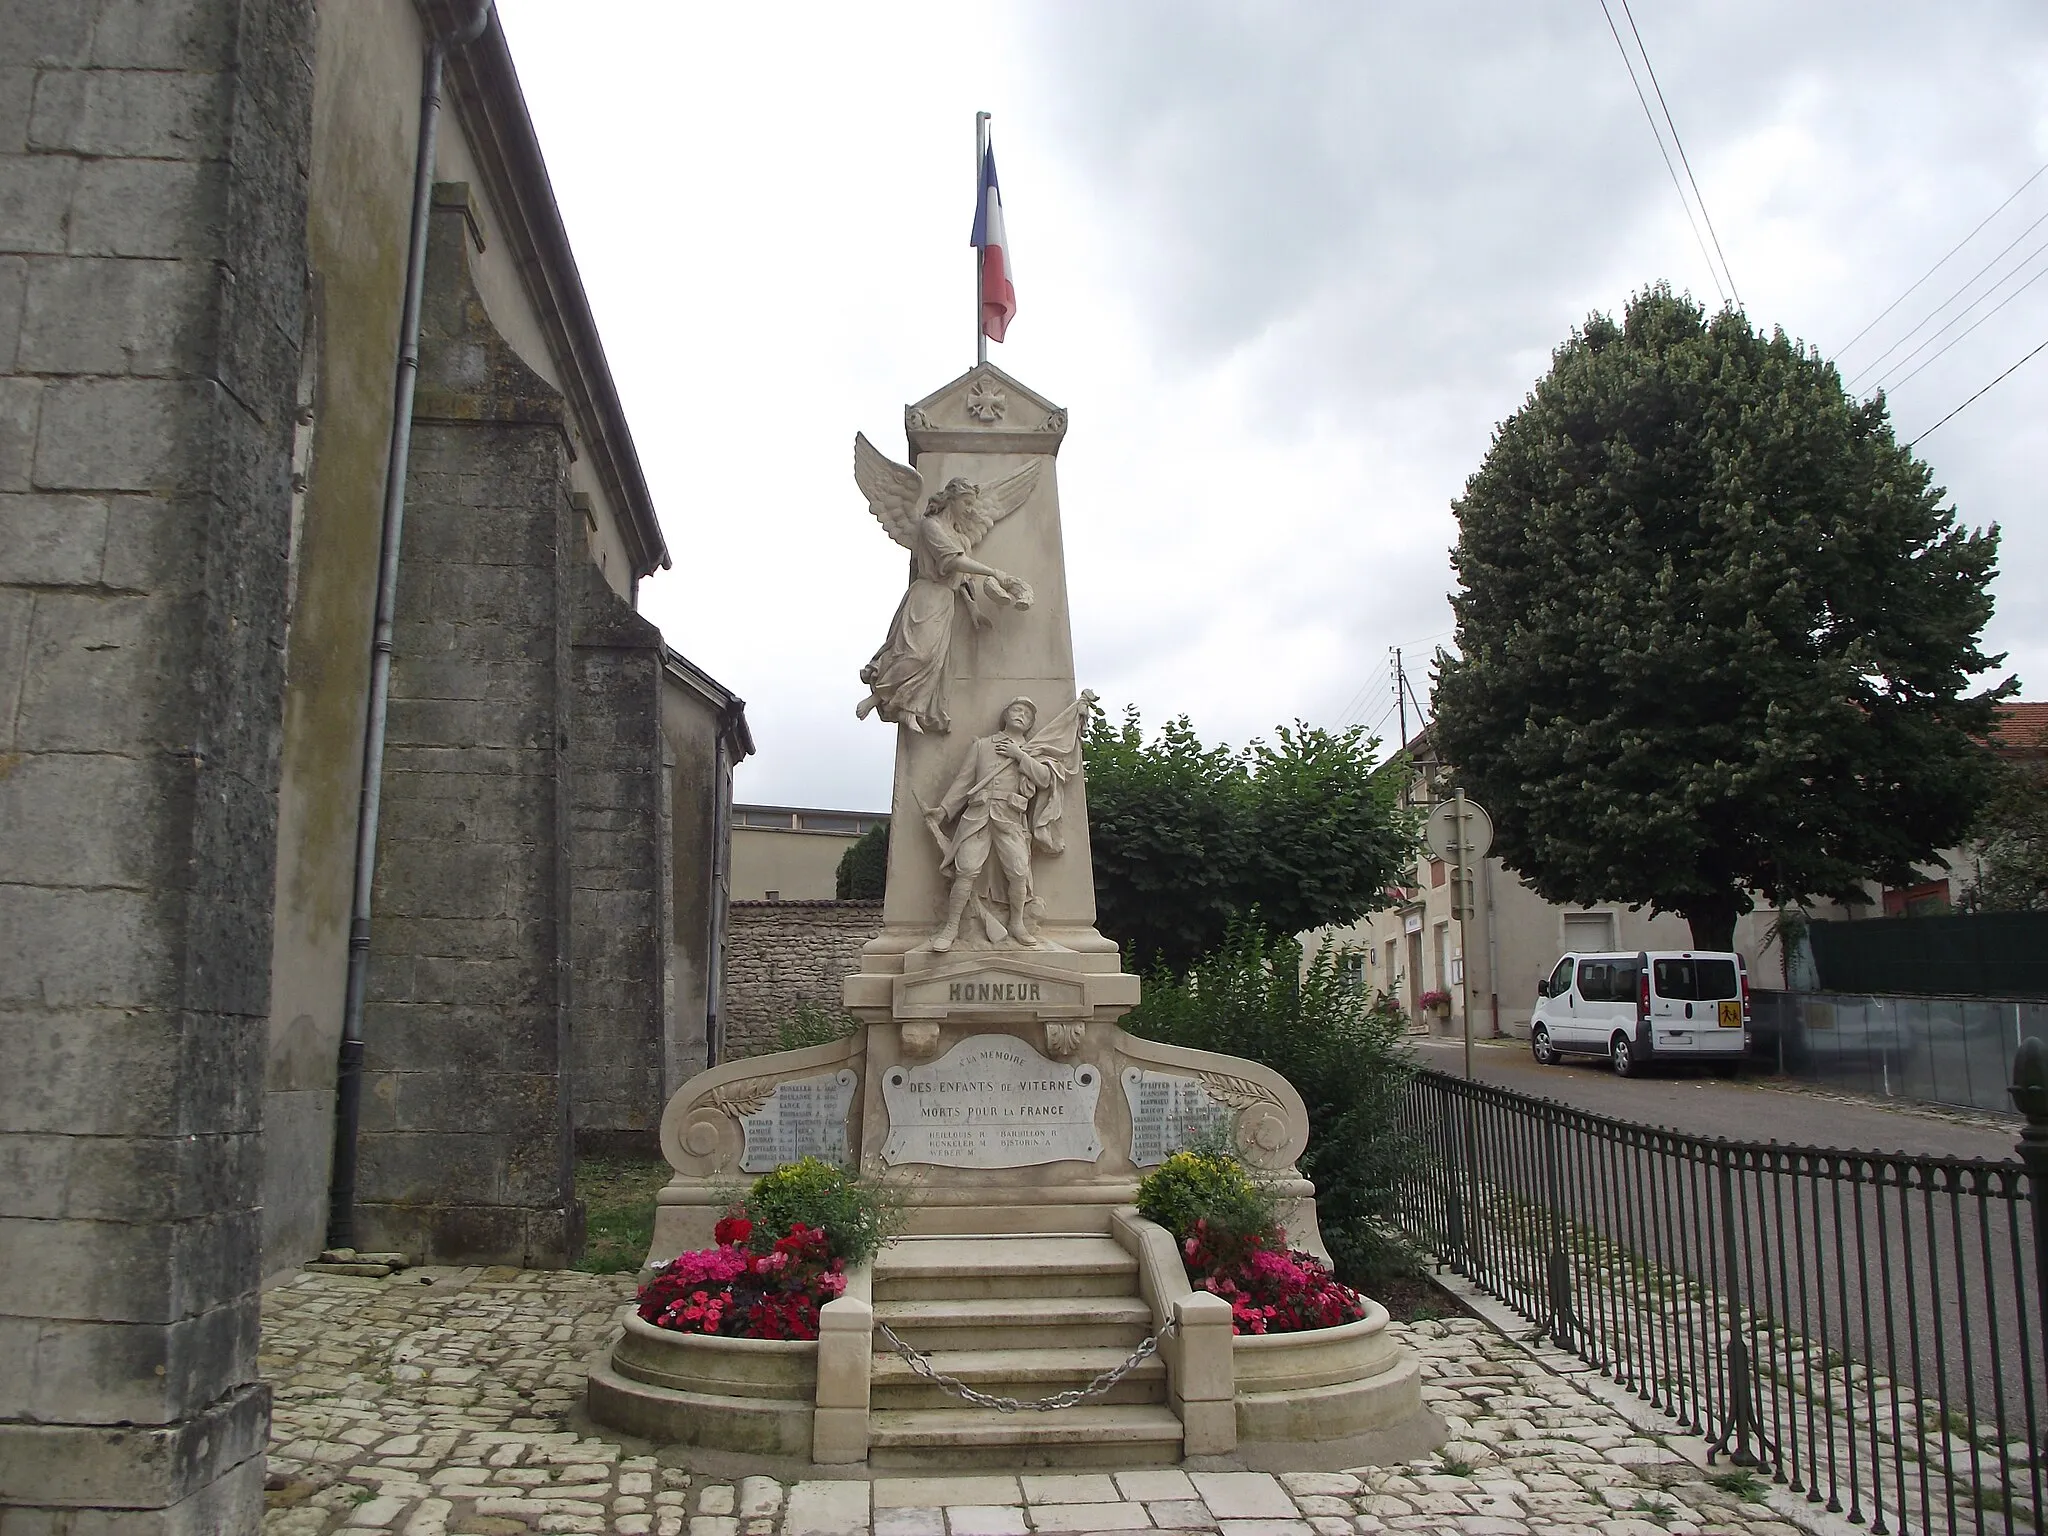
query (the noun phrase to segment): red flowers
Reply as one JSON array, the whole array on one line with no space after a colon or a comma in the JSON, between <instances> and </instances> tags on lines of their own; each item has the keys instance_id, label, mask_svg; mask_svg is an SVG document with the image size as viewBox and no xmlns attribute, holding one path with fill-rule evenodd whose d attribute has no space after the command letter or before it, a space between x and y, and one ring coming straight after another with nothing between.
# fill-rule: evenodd
<instances>
[{"instance_id":1,"label":"red flowers","mask_svg":"<svg viewBox=\"0 0 2048 1536\"><path fill-rule=\"evenodd\" d=\"M659 1266L638 1294L638 1315L654 1325L683 1332L764 1339L812 1340L818 1337L820 1307L843 1293L846 1283L843 1262L829 1256L826 1234L797 1222L764 1253L747 1249L754 1226L745 1216L724 1217L714 1228L714 1248L683 1254Z\"/></svg>"},{"instance_id":2,"label":"red flowers","mask_svg":"<svg viewBox=\"0 0 2048 1536\"><path fill-rule=\"evenodd\" d=\"M1364 1317L1363 1305L1355 1293L1335 1280L1330 1270L1309 1254L1284 1248L1285 1232L1277 1229L1269 1235L1212 1234L1206 1219L1200 1219L1182 1247L1193 1284L1230 1302L1235 1334L1270 1334L1338 1326Z\"/></svg>"}]
</instances>

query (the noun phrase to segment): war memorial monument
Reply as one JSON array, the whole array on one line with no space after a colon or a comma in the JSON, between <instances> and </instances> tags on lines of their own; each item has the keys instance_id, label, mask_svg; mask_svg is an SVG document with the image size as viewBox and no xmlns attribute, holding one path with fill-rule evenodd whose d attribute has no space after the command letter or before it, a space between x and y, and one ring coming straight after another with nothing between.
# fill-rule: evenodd
<instances>
[{"instance_id":1,"label":"war memorial monument","mask_svg":"<svg viewBox=\"0 0 2048 1536\"><path fill-rule=\"evenodd\" d=\"M1056 471L1068 413L985 362L906 410L907 466L856 436L853 475L879 525L910 554L910 576L879 647L860 671L859 713L897 731L884 927L843 985L844 1006L863 1026L839 1043L724 1063L688 1081L666 1106L660 1139L675 1176L660 1194L650 1264L711 1244L714 1223L745 1180L807 1154L845 1163L902 1189L908 1229L823 1312L816 1342L715 1338L667 1332L628 1313L620 1340L592 1365L589 1408L600 1421L653 1439L873 1466L1155 1464L1236 1454L1306 1467L1417 1453L1441 1436L1420 1402L1418 1367L1370 1300L1361 1321L1311 1332L1233 1338L1229 1305L1191 1286L1171 1234L1135 1214L1137 1181L1193 1136L1220 1132L1283 1193L1291 1243L1325 1258L1311 1187L1295 1166L1308 1138L1304 1102L1282 1075L1248 1060L1154 1043L1125 1033L1117 1021L1139 1001L1139 981L1097 929L1080 740L1092 694L1076 689ZM1030 1402L1097 1383L1155 1338L1158 1350L1108 1386L1056 1411L997 1411L938 1385L886 1336L972 1392Z\"/></svg>"}]
</instances>

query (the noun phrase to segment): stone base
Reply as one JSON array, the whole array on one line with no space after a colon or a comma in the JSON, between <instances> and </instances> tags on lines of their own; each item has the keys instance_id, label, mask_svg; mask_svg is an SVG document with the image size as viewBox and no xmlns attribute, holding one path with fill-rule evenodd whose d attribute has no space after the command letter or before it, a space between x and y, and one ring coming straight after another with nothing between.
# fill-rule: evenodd
<instances>
[{"instance_id":1,"label":"stone base","mask_svg":"<svg viewBox=\"0 0 2048 1536\"><path fill-rule=\"evenodd\" d=\"M590 1360L586 1402L594 1421L654 1441L808 1459L813 1443L818 1347L815 1342L748 1340L691 1335L651 1326L628 1309L622 1312L622 1335L612 1347Z\"/></svg>"},{"instance_id":2,"label":"stone base","mask_svg":"<svg viewBox=\"0 0 2048 1536\"><path fill-rule=\"evenodd\" d=\"M1409 1421L1429 1418L1421 1400L1419 1360L1386 1333L1388 1314L1383 1306L1367 1298L1365 1319L1336 1328L1265 1336L1241 1336L1233 1340L1238 1429L1240 1441L1336 1441L1393 1429Z\"/></svg>"}]
</instances>

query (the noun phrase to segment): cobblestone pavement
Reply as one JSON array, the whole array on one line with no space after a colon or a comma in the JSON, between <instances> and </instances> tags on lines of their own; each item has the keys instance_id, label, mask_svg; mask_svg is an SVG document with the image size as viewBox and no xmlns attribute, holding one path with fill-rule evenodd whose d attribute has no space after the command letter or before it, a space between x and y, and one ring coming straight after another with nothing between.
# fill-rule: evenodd
<instances>
[{"instance_id":1,"label":"cobblestone pavement","mask_svg":"<svg viewBox=\"0 0 2048 1536\"><path fill-rule=\"evenodd\" d=\"M427 1269L374 1280L303 1274L266 1294L263 1363L275 1393L266 1531L281 1536L383 1531L412 1536L514 1536L525 1531L717 1536L987 1536L1173 1529L1222 1536L1373 1536L1386 1531L1447 1531L1484 1536L1798 1536L1738 1475L1718 1482L1485 1323L1472 1318L1397 1326L1425 1361L1425 1395L1453 1435L1436 1457L1406 1466L1328 1473L1187 1472L1165 1469L1082 1475L906 1475L786 1483L764 1476L718 1477L687 1470L678 1451L646 1455L568 1424L583 1394L583 1361L606 1339L631 1280L560 1272Z\"/></svg>"}]
</instances>

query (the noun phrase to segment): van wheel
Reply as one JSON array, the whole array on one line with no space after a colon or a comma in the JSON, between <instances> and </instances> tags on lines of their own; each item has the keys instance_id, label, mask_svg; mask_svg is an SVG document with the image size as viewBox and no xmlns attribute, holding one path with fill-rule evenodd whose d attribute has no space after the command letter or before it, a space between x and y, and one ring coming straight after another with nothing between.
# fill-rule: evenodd
<instances>
[{"instance_id":1,"label":"van wheel","mask_svg":"<svg viewBox=\"0 0 2048 1536\"><path fill-rule=\"evenodd\" d=\"M1532 1032L1531 1041L1532 1054L1538 1063L1544 1065L1551 1065L1557 1063L1558 1055L1553 1047L1547 1027L1538 1024Z\"/></svg>"},{"instance_id":2,"label":"van wheel","mask_svg":"<svg viewBox=\"0 0 2048 1536\"><path fill-rule=\"evenodd\" d=\"M1617 1076L1627 1078L1638 1074L1639 1068L1630 1038L1624 1033L1616 1032L1611 1041L1611 1066Z\"/></svg>"}]
</instances>

